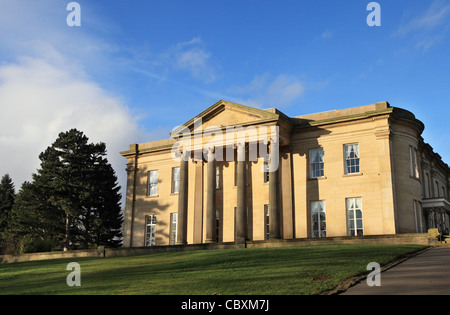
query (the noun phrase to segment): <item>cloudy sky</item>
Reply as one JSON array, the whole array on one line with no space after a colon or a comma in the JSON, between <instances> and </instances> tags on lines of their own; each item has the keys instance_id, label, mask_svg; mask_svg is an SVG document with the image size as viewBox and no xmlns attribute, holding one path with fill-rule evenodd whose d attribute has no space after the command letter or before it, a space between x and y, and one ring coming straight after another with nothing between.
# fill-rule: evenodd
<instances>
[{"instance_id":1,"label":"cloudy sky","mask_svg":"<svg viewBox=\"0 0 450 315\"><path fill-rule=\"evenodd\" d=\"M425 1L419 0L378 1L381 9L381 26L369 27L366 22L368 1L232 0L129 0L80 0L81 26L67 26L68 0L0 0L0 176L9 172L17 188L39 168L38 155L55 140L59 132L75 128L82 130L93 142L106 142L108 157L119 177L120 185L125 186L125 159L118 153L127 149L129 144L167 138L170 131L221 99L261 108L276 107L290 116L363 105L387 100L391 105L411 110L427 126L423 136L443 158L445 162L450 163L450 148L447 142L450 111L450 2L443 0Z\"/></svg>"}]
</instances>

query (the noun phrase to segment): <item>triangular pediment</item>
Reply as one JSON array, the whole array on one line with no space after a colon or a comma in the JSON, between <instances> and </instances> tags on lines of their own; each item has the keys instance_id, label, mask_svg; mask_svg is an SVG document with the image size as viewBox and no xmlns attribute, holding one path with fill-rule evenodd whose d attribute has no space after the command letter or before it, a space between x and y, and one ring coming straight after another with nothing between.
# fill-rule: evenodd
<instances>
[{"instance_id":1,"label":"triangular pediment","mask_svg":"<svg viewBox=\"0 0 450 315\"><path fill-rule=\"evenodd\" d=\"M270 110L263 110L226 101L221 100L173 131L172 134L177 134L181 129L188 128L192 132L197 132L201 130L205 130L207 128L221 128L221 129L232 126L245 126L278 121L280 115Z\"/></svg>"}]
</instances>

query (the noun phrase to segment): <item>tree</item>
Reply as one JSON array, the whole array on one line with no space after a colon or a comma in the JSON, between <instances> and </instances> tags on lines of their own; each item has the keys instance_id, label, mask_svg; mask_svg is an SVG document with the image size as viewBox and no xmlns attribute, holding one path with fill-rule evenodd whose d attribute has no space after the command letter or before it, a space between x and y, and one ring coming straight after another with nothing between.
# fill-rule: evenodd
<instances>
[{"instance_id":1,"label":"tree","mask_svg":"<svg viewBox=\"0 0 450 315\"><path fill-rule=\"evenodd\" d=\"M51 196L51 191L43 190L35 181L31 182L24 182L16 197L15 203L11 213L10 221L7 230L8 237L15 240L15 252L23 252L50 251L54 246L58 247L64 238L64 220L65 216L64 212L55 207L48 202Z\"/></svg>"},{"instance_id":2,"label":"tree","mask_svg":"<svg viewBox=\"0 0 450 315\"><path fill-rule=\"evenodd\" d=\"M121 195L114 170L106 158L106 145L102 143L95 144L88 143L88 139L82 132L75 129L60 133L55 142L39 155L41 162L40 168L32 177L32 182L23 184L16 199L16 203L13 209L10 227L10 234L20 238L22 247L27 246L33 250L56 246L67 250L71 248L87 248L102 245L112 247L120 246L122 237L121 228L123 221L120 204Z\"/></svg>"},{"instance_id":3,"label":"tree","mask_svg":"<svg viewBox=\"0 0 450 315\"><path fill-rule=\"evenodd\" d=\"M13 206L15 197L15 190L14 185L11 178L9 174L5 174L2 178L0 184L0 232L4 231L7 225L11 210Z\"/></svg>"},{"instance_id":4,"label":"tree","mask_svg":"<svg viewBox=\"0 0 450 315\"><path fill-rule=\"evenodd\" d=\"M5 242L6 236L6 229L8 225L10 218L12 209L14 204L15 196L15 188L12 180L9 174L5 174L2 178L0 182L0 253L5 246L6 246Z\"/></svg>"},{"instance_id":5,"label":"tree","mask_svg":"<svg viewBox=\"0 0 450 315\"><path fill-rule=\"evenodd\" d=\"M71 244L84 249L95 245L118 246L122 236L120 228L123 222L123 217L120 207L121 196L119 192L120 188L117 184L117 178L113 169L106 159L106 145L102 143L94 144L88 143L88 139L82 132L72 128L70 131L61 133L53 144L40 154L41 167L33 177L39 188L49 193L48 204L64 212L65 218L64 250L68 250Z\"/></svg>"}]
</instances>

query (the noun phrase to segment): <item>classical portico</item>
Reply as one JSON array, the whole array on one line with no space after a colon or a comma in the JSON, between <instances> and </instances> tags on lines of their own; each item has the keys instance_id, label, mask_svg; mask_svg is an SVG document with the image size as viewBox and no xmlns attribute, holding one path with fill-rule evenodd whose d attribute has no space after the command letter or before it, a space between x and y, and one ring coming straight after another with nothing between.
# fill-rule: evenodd
<instances>
[{"instance_id":1,"label":"classical portico","mask_svg":"<svg viewBox=\"0 0 450 315\"><path fill-rule=\"evenodd\" d=\"M234 124L225 128L211 125L208 115L203 114L174 131L175 138L179 142L174 144L176 156L180 161L180 177L178 207L177 244L186 244L189 199L189 189L194 189L194 199L206 199L205 207L203 212L205 228L205 234L204 243L213 243L218 241L217 226L218 201L216 197L218 189L218 163L235 166L235 192L236 196L235 219L235 233L234 242L239 243L244 243L249 239L248 230L248 198L247 192L250 188L248 179L249 169L260 173L268 178L268 217L270 217L268 229L270 239L277 239L282 238L282 216L280 204L280 181L279 162L280 158L279 115L268 112L258 110L252 114L253 121L242 121L243 125ZM202 170L206 169L206 183L201 189L189 186L189 176L195 177L195 174L189 174L189 163L201 166ZM220 102L214 110L222 113L227 106L236 111L243 110L239 105ZM264 161L265 169L261 162L257 164L258 160Z\"/></svg>"}]
</instances>

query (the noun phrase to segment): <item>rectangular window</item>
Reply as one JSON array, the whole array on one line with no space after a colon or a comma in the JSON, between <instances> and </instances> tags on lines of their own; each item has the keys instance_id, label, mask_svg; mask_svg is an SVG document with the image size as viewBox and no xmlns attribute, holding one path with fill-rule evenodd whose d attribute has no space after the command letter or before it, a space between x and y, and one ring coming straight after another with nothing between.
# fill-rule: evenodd
<instances>
[{"instance_id":1,"label":"rectangular window","mask_svg":"<svg viewBox=\"0 0 450 315\"><path fill-rule=\"evenodd\" d=\"M346 201L347 212L348 228L348 236L363 236L363 229L362 206L362 198L347 198Z\"/></svg>"},{"instance_id":2,"label":"rectangular window","mask_svg":"<svg viewBox=\"0 0 450 315\"><path fill-rule=\"evenodd\" d=\"M264 158L264 183L268 183L269 181L269 157L265 157L267 158Z\"/></svg>"},{"instance_id":3,"label":"rectangular window","mask_svg":"<svg viewBox=\"0 0 450 315\"><path fill-rule=\"evenodd\" d=\"M424 190L425 198L430 198L431 194L430 193L430 185L429 181L430 181L429 173L427 172L426 171L425 175Z\"/></svg>"},{"instance_id":4,"label":"rectangular window","mask_svg":"<svg viewBox=\"0 0 450 315\"><path fill-rule=\"evenodd\" d=\"M171 213L170 222L170 245L175 245L177 240L177 213Z\"/></svg>"},{"instance_id":5,"label":"rectangular window","mask_svg":"<svg viewBox=\"0 0 450 315\"><path fill-rule=\"evenodd\" d=\"M172 168L172 193L175 193L173 194L179 193L180 172L180 167L176 167Z\"/></svg>"},{"instance_id":6,"label":"rectangular window","mask_svg":"<svg viewBox=\"0 0 450 315\"><path fill-rule=\"evenodd\" d=\"M158 170L152 170L154 171L150 171L148 177L149 175L148 183L149 181L148 194L150 196L157 196L158 192Z\"/></svg>"},{"instance_id":7,"label":"rectangular window","mask_svg":"<svg viewBox=\"0 0 450 315\"><path fill-rule=\"evenodd\" d=\"M345 174L352 174L359 173L360 171L360 159L359 148L359 144L349 144L344 146L345 171Z\"/></svg>"},{"instance_id":8,"label":"rectangular window","mask_svg":"<svg viewBox=\"0 0 450 315\"><path fill-rule=\"evenodd\" d=\"M423 233L423 221L422 217L423 219L422 207L422 203L419 201L417 201L417 205L419 221L419 231L417 232L422 233Z\"/></svg>"},{"instance_id":9,"label":"rectangular window","mask_svg":"<svg viewBox=\"0 0 450 315\"><path fill-rule=\"evenodd\" d=\"M264 207L264 221L265 219L264 226L264 234L265 240L269 240L269 205L265 204Z\"/></svg>"},{"instance_id":10,"label":"rectangular window","mask_svg":"<svg viewBox=\"0 0 450 315\"><path fill-rule=\"evenodd\" d=\"M146 222L145 229L145 246L154 246L155 244L156 223L156 215L149 215L145 217Z\"/></svg>"},{"instance_id":11,"label":"rectangular window","mask_svg":"<svg viewBox=\"0 0 450 315\"><path fill-rule=\"evenodd\" d=\"M326 220L325 205L325 201L315 201L311 203L312 226L312 237L315 238L322 237L326 237Z\"/></svg>"},{"instance_id":12,"label":"rectangular window","mask_svg":"<svg viewBox=\"0 0 450 315\"><path fill-rule=\"evenodd\" d=\"M317 149L313 149L309 151L310 176L312 178L316 178L323 177L324 175L324 153L323 148L319 148Z\"/></svg>"},{"instance_id":13,"label":"rectangular window","mask_svg":"<svg viewBox=\"0 0 450 315\"><path fill-rule=\"evenodd\" d=\"M416 200L413 200L413 206L415 222L416 233L423 233L422 214L422 207L420 201Z\"/></svg>"},{"instance_id":14,"label":"rectangular window","mask_svg":"<svg viewBox=\"0 0 450 315\"><path fill-rule=\"evenodd\" d=\"M414 147L410 146L409 148L410 160L410 176L415 178L419 178L419 172L417 160L417 151Z\"/></svg>"},{"instance_id":15,"label":"rectangular window","mask_svg":"<svg viewBox=\"0 0 450 315\"><path fill-rule=\"evenodd\" d=\"M216 189L220 189L220 180L221 178L220 173L221 171L219 166L216 166Z\"/></svg>"}]
</instances>

